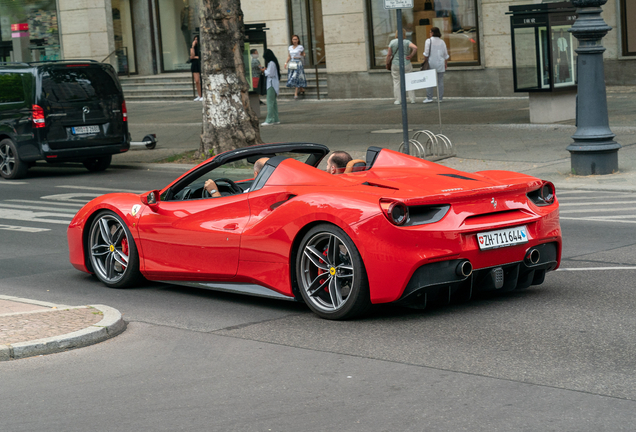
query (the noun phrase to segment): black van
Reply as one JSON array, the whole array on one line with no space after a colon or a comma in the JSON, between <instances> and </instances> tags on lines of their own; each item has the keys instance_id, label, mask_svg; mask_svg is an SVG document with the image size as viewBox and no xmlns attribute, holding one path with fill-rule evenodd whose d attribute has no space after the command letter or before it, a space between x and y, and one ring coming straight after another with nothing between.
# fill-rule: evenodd
<instances>
[{"instance_id":1,"label":"black van","mask_svg":"<svg viewBox=\"0 0 636 432\"><path fill-rule=\"evenodd\" d=\"M82 162L89 171L103 171L110 165L112 155L127 151L130 147L130 136L128 130L126 104L115 70L111 65L90 60L75 60L29 63L0 63L0 174L6 179L24 178L28 168L38 160L44 160L49 163L70 162Z\"/></svg>"}]
</instances>

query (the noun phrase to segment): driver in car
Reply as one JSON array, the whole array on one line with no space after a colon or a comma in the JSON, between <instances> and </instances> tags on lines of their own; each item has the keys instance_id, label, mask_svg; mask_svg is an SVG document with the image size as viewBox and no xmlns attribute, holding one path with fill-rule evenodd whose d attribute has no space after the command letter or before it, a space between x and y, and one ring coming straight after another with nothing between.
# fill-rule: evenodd
<instances>
[{"instance_id":1,"label":"driver in car","mask_svg":"<svg viewBox=\"0 0 636 432\"><path fill-rule=\"evenodd\" d=\"M344 151L334 151L329 157L327 161L327 167L326 171L331 174L343 174L347 165L352 159L351 155Z\"/></svg>"},{"instance_id":2,"label":"driver in car","mask_svg":"<svg viewBox=\"0 0 636 432\"><path fill-rule=\"evenodd\" d=\"M213 179L207 179L204 185L205 190L213 197L220 197L222 196L218 189L218 187ZM269 159L268 157L264 157L257 160L254 164L254 178L256 178L258 174ZM249 188L245 190L244 189L243 194L249 192Z\"/></svg>"}]
</instances>

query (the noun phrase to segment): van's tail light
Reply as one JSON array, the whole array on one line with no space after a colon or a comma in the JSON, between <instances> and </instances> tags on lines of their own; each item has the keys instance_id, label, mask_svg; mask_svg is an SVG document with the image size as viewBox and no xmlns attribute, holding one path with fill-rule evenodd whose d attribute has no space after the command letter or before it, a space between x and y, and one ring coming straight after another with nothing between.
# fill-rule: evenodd
<instances>
[{"instance_id":1,"label":"van's tail light","mask_svg":"<svg viewBox=\"0 0 636 432\"><path fill-rule=\"evenodd\" d=\"M126 122L127 120L127 110L125 101L123 101L122 104L122 113L123 121Z\"/></svg>"},{"instance_id":2,"label":"van's tail light","mask_svg":"<svg viewBox=\"0 0 636 432\"><path fill-rule=\"evenodd\" d=\"M37 105L32 105L32 123L34 128L41 128L45 127L45 122L44 109Z\"/></svg>"}]
</instances>

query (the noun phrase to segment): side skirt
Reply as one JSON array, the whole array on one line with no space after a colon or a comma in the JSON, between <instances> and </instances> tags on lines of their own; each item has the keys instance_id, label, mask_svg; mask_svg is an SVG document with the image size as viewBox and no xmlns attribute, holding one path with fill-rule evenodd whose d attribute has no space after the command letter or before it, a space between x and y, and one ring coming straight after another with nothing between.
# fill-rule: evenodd
<instances>
[{"instance_id":1,"label":"side skirt","mask_svg":"<svg viewBox=\"0 0 636 432\"><path fill-rule=\"evenodd\" d=\"M236 283L226 282L200 282L178 281L157 281L163 283L177 285L220 291L243 294L275 299L292 301L296 301L296 297L290 297L279 293L263 286L255 284Z\"/></svg>"}]
</instances>

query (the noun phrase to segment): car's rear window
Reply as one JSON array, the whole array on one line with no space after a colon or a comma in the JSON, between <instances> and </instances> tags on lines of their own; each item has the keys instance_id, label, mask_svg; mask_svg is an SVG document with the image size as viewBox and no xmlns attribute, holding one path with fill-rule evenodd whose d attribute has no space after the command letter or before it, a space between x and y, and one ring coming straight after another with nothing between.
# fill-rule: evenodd
<instances>
[{"instance_id":1,"label":"car's rear window","mask_svg":"<svg viewBox=\"0 0 636 432\"><path fill-rule=\"evenodd\" d=\"M46 70L42 75L42 82L44 97L53 102L57 102L88 101L118 94L119 91L112 77L103 70L96 68L90 68L66 67Z\"/></svg>"},{"instance_id":2,"label":"car's rear window","mask_svg":"<svg viewBox=\"0 0 636 432\"><path fill-rule=\"evenodd\" d=\"M0 103L5 103L20 102L24 101L24 89L22 77L22 74L14 73L0 73Z\"/></svg>"}]
</instances>

